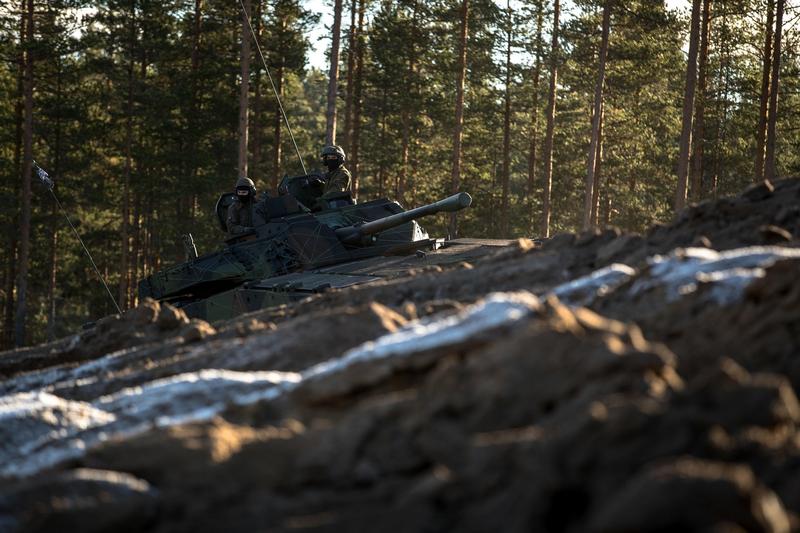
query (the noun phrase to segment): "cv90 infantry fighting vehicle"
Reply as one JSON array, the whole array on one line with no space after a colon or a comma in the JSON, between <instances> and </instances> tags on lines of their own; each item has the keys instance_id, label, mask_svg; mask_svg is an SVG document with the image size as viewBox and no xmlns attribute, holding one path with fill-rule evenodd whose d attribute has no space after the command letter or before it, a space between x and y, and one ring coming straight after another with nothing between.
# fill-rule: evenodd
<instances>
[{"instance_id":1,"label":"cv90 infantry fighting vehicle","mask_svg":"<svg viewBox=\"0 0 800 533\"><path fill-rule=\"evenodd\" d=\"M197 257L189 252L190 258L185 262L157 272L138 282L139 298L150 297L181 307L189 316L213 321L229 318L242 313L302 299L315 293L397 276L412 268L464 260L457 254L446 254L448 248L459 247L461 252L503 244L505 242L450 241L431 239L415 219L441 212L454 212L468 207L472 200L468 193L459 193L434 203L406 211L397 203L384 198L356 205L347 192L328 200L326 209L313 212L309 207L318 205L320 191L313 188L320 183L311 175L284 179L280 188L282 195L261 200L254 208L254 228L252 232L228 239L220 250ZM220 197L215 211L224 231L227 208L236 197L231 193Z\"/></svg>"}]
</instances>

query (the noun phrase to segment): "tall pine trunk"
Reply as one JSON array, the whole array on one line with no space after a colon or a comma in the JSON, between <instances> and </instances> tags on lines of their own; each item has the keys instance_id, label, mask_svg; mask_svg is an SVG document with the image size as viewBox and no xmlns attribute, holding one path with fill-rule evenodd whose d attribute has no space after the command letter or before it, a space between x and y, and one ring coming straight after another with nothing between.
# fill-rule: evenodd
<instances>
[{"instance_id":1,"label":"tall pine trunk","mask_svg":"<svg viewBox=\"0 0 800 533\"><path fill-rule=\"evenodd\" d=\"M141 193L137 190L134 194L132 226L132 234L133 232L131 255L132 264L131 267L131 274L134 280L139 278L139 273L143 271L142 264L142 237L141 214ZM131 307L136 307L137 303L135 287L133 284L129 288L128 300L131 304Z\"/></svg>"},{"instance_id":2,"label":"tall pine trunk","mask_svg":"<svg viewBox=\"0 0 800 533\"><path fill-rule=\"evenodd\" d=\"M19 49L17 57L17 89L15 101L15 140L13 170L13 196L15 200L19 200L20 182L19 178L22 174L23 121L24 117L23 112L25 65L25 40L26 19L24 15L27 0L21 0L20 4L19 35ZM6 294L3 327L4 337L2 341L3 348L10 348L14 346L15 338L14 334L15 318L15 301L14 294L16 277L18 234L18 221L15 213L8 228L9 245L7 251L7 256L5 292Z\"/></svg>"},{"instance_id":3,"label":"tall pine trunk","mask_svg":"<svg viewBox=\"0 0 800 533\"><path fill-rule=\"evenodd\" d=\"M466 63L469 7L468 0L462 0L460 15L459 56L456 87L455 122L454 126L451 183L451 193L458 193L461 183L461 148L463 131L464 89L466 74ZM451 238L456 238L458 233L458 222L457 213L453 212L450 216L449 231Z\"/></svg>"},{"instance_id":4,"label":"tall pine trunk","mask_svg":"<svg viewBox=\"0 0 800 533\"><path fill-rule=\"evenodd\" d=\"M702 184L704 172L705 114L705 110L707 86L707 78L711 25L711 0L703 0L703 8L700 43L698 81L695 110L693 138L693 147L690 194L693 200L697 201L702 198Z\"/></svg>"},{"instance_id":5,"label":"tall pine trunk","mask_svg":"<svg viewBox=\"0 0 800 533\"><path fill-rule=\"evenodd\" d=\"M249 124L250 162L249 166L253 175L263 175L263 134L264 126L262 123L263 114L262 73L262 62L256 59L252 79L253 88L252 109L252 113L250 113ZM254 30L257 42L261 42L262 16L262 0L256 0L256 4L254 16ZM275 180L270 180L270 185Z\"/></svg>"},{"instance_id":6,"label":"tall pine trunk","mask_svg":"<svg viewBox=\"0 0 800 533\"><path fill-rule=\"evenodd\" d=\"M677 211L684 208L687 199L689 159L691 141L692 119L697 78L697 61L699 36L701 0L693 0L688 58L685 85L682 122L682 130L679 145L679 156L677 170L677 184L673 208Z\"/></svg>"},{"instance_id":7,"label":"tall pine trunk","mask_svg":"<svg viewBox=\"0 0 800 533\"><path fill-rule=\"evenodd\" d=\"M58 216L56 203L52 201L50 217L50 242L48 289L47 297L48 307L48 316L46 332L48 341L54 341L56 334L56 298L57 276L57 257L58 235L57 228ZM61 58L57 57L56 99L55 138L52 153L53 166L55 179L59 180L61 173L61 114L62 92L62 71Z\"/></svg>"},{"instance_id":8,"label":"tall pine trunk","mask_svg":"<svg viewBox=\"0 0 800 533\"><path fill-rule=\"evenodd\" d=\"M249 18L251 10L251 0L244 0L244 9L242 15L241 50L241 73L239 103L239 127L238 164L238 176L247 176L248 172L248 110L250 62L251 50L251 40L249 24Z\"/></svg>"},{"instance_id":9,"label":"tall pine trunk","mask_svg":"<svg viewBox=\"0 0 800 533\"><path fill-rule=\"evenodd\" d=\"M531 123L528 164L527 181L527 194L532 195L534 191L537 157L538 135L539 99L539 87L541 74L542 46L542 32L544 9L543 0L537 0L536 29L536 54L533 73L533 93L531 117Z\"/></svg>"},{"instance_id":10,"label":"tall pine trunk","mask_svg":"<svg viewBox=\"0 0 800 533\"><path fill-rule=\"evenodd\" d=\"M348 33L348 61L346 82L345 109L345 121L342 146L346 154L350 152L352 125L352 115L353 109L354 87L353 81L356 58L355 50L356 26L357 0L350 0L350 25Z\"/></svg>"},{"instance_id":11,"label":"tall pine trunk","mask_svg":"<svg viewBox=\"0 0 800 533\"><path fill-rule=\"evenodd\" d=\"M754 168L754 182L761 182L764 178L765 148L765 141L768 118L768 109L770 94L770 83L773 37L774 0L768 0L767 5L767 12L765 34L765 40L762 55L762 75L760 95L759 118L757 126L756 139L756 150Z\"/></svg>"},{"instance_id":12,"label":"tall pine trunk","mask_svg":"<svg viewBox=\"0 0 800 533\"><path fill-rule=\"evenodd\" d=\"M511 61L512 39L512 13L510 4L510 0L507 0L507 12L508 16L506 34L507 45L506 50L504 110L503 145L502 180L502 204L500 216L500 233L502 237L507 237L509 233L509 195L510 173L510 134L511 112Z\"/></svg>"},{"instance_id":13,"label":"tall pine trunk","mask_svg":"<svg viewBox=\"0 0 800 533\"><path fill-rule=\"evenodd\" d=\"M776 177L776 128L778 107L779 84L781 63L782 33L783 18L785 7L785 0L777 0L774 37L773 53L769 105L766 149L765 172L765 179L773 181Z\"/></svg>"},{"instance_id":14,"label":"tall pine trunk","mask_svg":"<svg viewBox=\"0 0 800 533\"><path fill-rule=\"evenodd\" d=\"M282 123L282 115L278 106L276 105L274 117L274 142L272 167L271 190L276 191L281 170L282 156L282 133L281 129ZM275 72L275 80L276 89L281 98L283 97L284 73L284 58L281 57L277 68ZM285 24L285 19L281 22Z\"/></svg>"},{"instance_id":15,"label":"tall pine trunk","mask_svg":"<svg viewBox=\"0 0 800 533\"><path fill-rule=\"evenodd\" d=\"M553 179L553 164L552 160L555 125L556 94L558 70L559 42L558 42L560 7L560 0L554 0L554 7L550 65L550 82L546 118L547 122L544 152L544 165L542 213L540 229L540 236L546 238L550 236L551 202L551 198Z\"/></svg>"},{"instance_id":16,"label":"tall pine trunk","mask_svg":"<svg viewBox=\"0 0 800 533\"><path fill-rule=\"evenodd\" d=\"M27 288L29 264L31 217L32 144L33 140L33 66L34 60L32 52L34 41L34 0L28 0L27 7L25 11L26 23L26 40L24 90L24 115L23 160L21 203L21 212L19 230L19 247L17 281L17 302L15 322L15 346L22 346L26 343Z\"/></svg>"},{"instance_id":17,"label":"tall pine trunk","mask_svg":"<svg viewBox=\"0 0 800 533\"><path fill-rule=\"evenodd\" d=\"M356 43L356 69L354 82L353 121L352 146L352 161L351 165L352 179L352 190L353 198L357 200L359 192L360 166L360 144L363 78L365 45L363 32L364 28L365 0L359 0L358 9L358 21Z\"/></svg>"},{"instance_id":18,"label":"tall pine trunk","mask_svg":"<svg viewBox=\"0 0 800 533\"><path fill-rule=\"evenodd\" d=\"M595 219L596 211L595 186L596 180L595 175L598 164L598 158L600 138L600 126L602 118L601 110L603 99L603 92L610 27L610 0L606 0L603 9L601 45L600 44L598 76L595 87L592 128L587 160L587 173L585 181L585 197L583 219L583 229L585 230L596 225Z\"/></svg>"},{"instance_id":19,"label":"tall pine trunk","mask_svg":"<svg viewBox=\"0 0 800 533\"><path fill-rule=\"evenodd\" d=\"M133 121L134 54L134 50L136 38L135 0L130 1L130 30L128 46L129 59L127 69L127 85L125 139L125 162L123 179L122 202L122 220L120 236L121 242L119 299L119 304L124 311L127 307L129 280L129 255L130 239L129 230L130 208L129 200L132 167Z\"/></svg>"},{"instance_id":20,"label":"tall pine trunk","mask_svg":"<svg viewBox=\"0 0 800 533\"><path fill-rule=\"evenodd\" d=\"M597 227L599 223L599 207L602 172L603 148L603 133L604 111L605 106L603 101L601 101L600 112L600 120L597 135L597 143L595 155L595 161L593 179L592 204L590 217L592 226Z\"/></svg>"},{"instance_id":21,"label":"tall pine trunk","mask_svg":"<svg viewBox=\"0 0 800 533\"><path fill-rule=\"evenodd\" d=\"M396 194L399 202L405 203L405 194L407 185L411 138L411 106L415 104L415 96L416 50L418 7L418 0L413 3L411 23L411 37L408 42L408 64L406 73L405 96L402 101L401 122L402 134L401 157L401 167L398 179Z\"/></svg>"},{"instance_id":22,"label":"tall pine trunk","mask_svg":"<svg viewBox=\"0 0 800 533\"><path fill-rule=\"evenodd\" d=\"M336 143L336 105L338 78L341 19L342 11L342 0L335 0L334 9L334 21L332 31L332 38L328 87L326 117L326 144L331 145Z\"/></svg>"}]
</instances>

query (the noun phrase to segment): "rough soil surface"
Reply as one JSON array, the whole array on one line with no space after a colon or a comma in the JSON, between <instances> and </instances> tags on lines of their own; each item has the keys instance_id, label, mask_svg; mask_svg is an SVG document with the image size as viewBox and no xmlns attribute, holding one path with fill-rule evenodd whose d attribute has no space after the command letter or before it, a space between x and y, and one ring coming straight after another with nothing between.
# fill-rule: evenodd
<instances>
[{"instance_id":1,"label":"rough soil surface","mask_svg":"<svg viewBox=\"0 0 800 533\"><path fill-rule=\"evenodd\" d=\"M791 531L800 529L800 284L800 180L786 180L752 187L739 197L689 207L672 223L639 236L611 231L559 235L539 246L523 239L488 256L446 267L432 265L401 278L319 295L293 306L266 310L215 325L188 319L178 310L149 301L123 316L104 319L96 328L49 345L0 355L0 531L467 531Z\"/></svg>"}]
</instances>

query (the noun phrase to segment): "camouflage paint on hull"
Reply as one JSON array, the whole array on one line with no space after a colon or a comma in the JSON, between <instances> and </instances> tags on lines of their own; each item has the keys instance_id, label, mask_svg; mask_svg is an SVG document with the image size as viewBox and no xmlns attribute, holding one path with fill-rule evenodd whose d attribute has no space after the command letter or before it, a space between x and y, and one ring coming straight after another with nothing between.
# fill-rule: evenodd
<instances>
[{"instance_id":1,"label":"camouflage paint on hull","mask_svg":"<svg viewBox=\"0 0 800 533\"><path fill-rule=\"evenodd\" d=\"M483 240L459 239L431 245L429 251L402 256L380 256L335 265L310 271L300 272L249 282L239 287L190 303L177 303L190 317L203 319L212 322L229 319L245 313L299 301L318 293L402 276L413 270L436 265L445 266L472 260L491 253L501 247L510 245L513 241L505 240Z\"/></svg>"}]
</instances>

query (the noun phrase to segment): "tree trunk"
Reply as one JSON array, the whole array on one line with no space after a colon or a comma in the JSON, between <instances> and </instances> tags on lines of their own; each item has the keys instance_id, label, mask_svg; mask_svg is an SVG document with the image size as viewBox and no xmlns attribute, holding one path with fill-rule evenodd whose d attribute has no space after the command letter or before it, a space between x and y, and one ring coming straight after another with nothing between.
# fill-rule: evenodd
<instances>
[{"instance_id":1,"label":"tree trunk","mask_svg":"<svg viewBox=\"0 0 800 533\"><path fill-rule=\"evenodd\" d=\"M332 38L329 77L327 99L326 122L326 144L331 145L336 144L336 105L339 62L340 34L342 9L342 0L335 0L334 9L334 22L332 30Z\"/></svg>"},{"instance_id":2,"label":"tree trunk","mask_svg":"<svg viewBox=\"0 0 800 533\"><path fill-rule=\"evenodd\" d=\"M26 19L24 15L26 10L26 0L21 0L20 4L19 37L19 51L17 57L18 63L16 100L15 105L15 138L14 159L12 172L14 177L13 183L14 199L19 200L20 182L19 178L22 174L23 120L23 112L25 65L25 35ZM2 341L3 348L10 348L14 346L15 340L14 329L15 323L14 319L15 303L14 295L17 260L18 230L18 222L14 214L9 225L9 239L7 269L5 288L6 296L4 314L4 337Z\"/></svg>"},{"instance_id":3,"label":"tree trunk","mask_svg":"<svg viewBox=\"0 0 800 533\"><path fill-rule=\"evenodd\" d=\"M251 39L249 25L249 18L251 10L251 0L244 0L244 10L242 14L241 53L241 74L239 108L239 135L238 158L238 176L247 176L248 172L248 108L249 86L249 73L251 49Z\"/></svg>"},{"instance_id":4,"label":"tree trunk","mask_svg":"<svg viewBox=\"0 0 800 533\"><path fill-rule=\"evenodd\" d=\"M255 175L263 175L263 133L264 127L262 123L263 100L261 80L262 62L257 60L255 62L254 71L252 76L253 94L252 112L249 121L250 162L249 167L255 170L250 172ZM257 42L261 42L262 16L262 0L256 0L256 4L254 18L254 30ZM270 185L275 179L270 179Z\"/></svg>"},{"instance_id":5,"label":"tree trunk","mask_svg":"<svg viewBox=\"0 0 800 533\"><path fill-rule=\"evenodd\" d=\"M15 322L15 346L23 346L26 341L27 289L29 262L31 215L32 142L33 138L33 61L32 50L34 43L34 0L28 0L27 7L25 14L27 27L26 34L26 42L24 88L24 126L23 149L23 164L21 202L21 213L19 229L19 248L17 282L17 304Z\"/></svg>"},{"instance_id":6,"label":"tree trunk","mask_svg":"<svg viewBox=\"0 0 800 533\"><path fill-rule=\"evenodd\" d=\"M346 83L345 112L344 141L341 143L345 153L349 153L351 144L352 120L352 116L354 92L353 77L355 67L356 57L355 51L357 0L350 0L350 25L348 35L348 62Z\"/></svg>"},{"instance_id":7,"label":"tree trunk","mask_svg":"<svg viewBox=\"0 0 800 533\"><path fill-rule=\"evenodd\" d=\"M504 112L503 143L502 182L502 204L500 216L500 233L502 237L507 237L509 233L509 212L510 156L510 134L511 112L511 60L512 38L512 13L510 4L510 0L507 0L507 12L508 16L506 32L506 37L507 43L506 50Z\"/></svg>"},{"instance_id":8,"label":"tree trunk","mask_svg":"<svg viewBox=\"0 0 800 533\"><path fill-rule=\"evenodd\" d=\"M540 230L540 236L547 239L550 235L551 201L553 166L552 162L555 121L556 95L559 48L558 38L560 7L560 0L554 0L554 7L550 67L550 81L548 103L546 114L547 125L544 152L543 207Z\"/></svg>"},{"instance_id":9,"label":"tree trunk","mask_svg":"<svg viewBox=\"0 0 800 533\"><path fill-rule=\"evenodd\" d=\"M531 129L529 150L527 191L529 195L533 195L534 189L536 169L538 137L539 95L539 87L541 71L542 45L542 37L543 15L544 11L543 0L537 0L536 31L536 51L535 64L533 74L533 96L531 116Z\"/></svg>"},{"instance_id":10,"label":"tree trunk","mask_svg":"<svg viewBox=\"0 0 800 533\"><path fill-rule=\"evenodd\" d=\"M274 119L274 143L271 186L271 191L277 191L278 185L278 180L280 175L282 152L282 140L281 135L282 115L279 108L276 104ZM275 79L276 89L281 98L283 97L284 60L282 56L275 72Z\"/></svg>"},{"instance_id":11,"label":"tree trunk","mask_svg":"<svg viewBox=\"0 0 800 533\"><path fill-rule=\"evenodd\" d=\"M384 84L382 88L382 92L380 112L380 134L379 136L380 146L386 146L387 116L387 106L388 98L386 85ZM379 197L385 197L385 171L384 158L380 157L378 170L379 186ZM395 182L395 194L397 194L399 183Z\"/></svg>"},{"instance_id":12,"label":"tree trunk","mask_svg":"<svg viewBox=\"0 0 800 533\"><path fill-rule=\"evenodd\" d=\"M413 2L411 25L411 37L408 42L408 63L405 87L405 97L402 102L401 122L402 134L401 159L401 166L396 193L398 201L405 205L405 193L407 185L411 136L411 107L415 102L415 88L416 56L416 47L418 8L418 0Z\"/></svg>"},{"instance_id":13,"label":"tree trunk","mask_svg":"<svg viewBox=\"0 0 800 533\"><path fill-rule=\"evenodd\" d=\"M698 201L702 198L702 183L704 171L705 116L705 109L707 86L707 69L708 65L711 23L711 0L703 0L703 9L701 30L699 60L698 83L696 99L693 140L693 149L690 193L693 200Z\"/></svg>"},{"instance_id":14,"label":"tree trunk","mask_svg":"<svg viewBox=\"0 0 800 533\"><path fill-rule=\"evenodd\" d=\"M773 37L774 0L768 0L767 5L767 13L765 33L765 40L762 55L762 76L760 96L759 118L757 127L756 140L756 149L754 169L754 182L761 182L764 178L765 140L768 118L768 109L770 94L770 83Z\"/></svg>"},{"instance_id":15,"label":"tree trunk","mask_svg":"<svg viewBox=\"0 0 800 533\"><path fill-rule=\"evenodd\" d=\"M133 96L134 74L134 45L136 37L135 0L130 2L130 21L129 50L127 99L126 110L125 143L125 161L122 196L122 220L120 236L121 241L119 301L122 310L127 309L127 299L129 283L129 249L130 243L129 228L130 208L129 201L132 165L133 123Z\"/></svg>"},{"instance_id":16,"label":"tree trunk","mask_svg":"<svg viewBox=\"0 0 800 533\"><path fill-rule=\"evenodd\" d=\"M596 205L594 186L596 182L595 174L598 164L598 159L600 136L601 110L603 99L603 90L610 29L610 0L606 0L603 9L601 44L599 54L599 68L595 88L591 137L587 159L587 174L585 182L585 198L583 220L583 229L586 230L595 225Z\"/></svg>"},{"instance_id":17,"label":"tree trunk","mask_svg":"<svg viewBox=\"0 0 800 533\"><path fill-rule=\"evenodd\" d=\"M53 341L56 336L56 297L57 275L57 256L58 234L57 230L58 216L56 203L52 201L50 217L50 247L48 289L47 303L48 301L47 341ZM61 174L61 121L62 83L62 68L60 56L57 60L56 97L55 138L52 153L54 176L57 182Z\"/></svg>"},{"instance_id":18,"label":"tree trunk","mask_svg":"<svg viewBox=\"0 0 800 533\"><path fill-rule=\"evenodd\" d=\"M357 201L359 192L360 164L360 143L362 100L363 72L364 54L365 45L363 32L363 28L365 9L365 0L359 0L356 46L356 60L355 87L353 107L352 158L351 166L352 178L352 188L353 198Z\"/></svg>"},{"instance_id":19,"label":"tree trunk","mask_svg":"<svg viewBox=\"0 0 800 533\"><path fill-rule=\"evenodd\" d=\"M785 0L777 0L774 37L773 53L769 105L766 149L765 172L765 179L772 181L776 178L776 156L775 152L776 144L776 127L778 108L779 82L781 63L782 33L783 18L785 7Z\"/></svg>"},{"instance_id":20,"label":"tree trunk","mask_svg":"<svg viewBox=\"0 0 800 533\"><path fill-rule=\"evenodd\" d=\"M463 130L464 88L466 73L466 63L469 9L468 0L462 0L460 16L459 57L456 86L455 123L454 127L451 184L451 193L458 193L461 183L461 147ZM449 233L451 238L456 238L458 234L458 223L457 212L450 214Z\"/></svg>"},{"instance_id":21,"label":"tree trunk","mask_svg":"<svg viewBox=\"0 0 800 533\"><path fill-rule=\"evenodd\" d=\"M131 252L132 264L131 274L133 279L138 279L140 271L143 271L141 264L142 255L141 250L142 237L141 232L141 196L138 191L134 193L134 208L132 225L133 231L132 248ZM136 307L138 303L136 297L135 287L132 283L129 289L128 300L131 304L131 307Z\"/></svg>"},{"instance_id":22,"label":"tree trunk","mask_svg":"<svg viewBox=\"0 0 800 533\"><path fill-rule=\"evenodd\" d=\"M604 111L604 102L601 101L600 112L600 121L597 135L598 139L597 144L597 149L595 154L594 177L592 202L591 223L592 227L597 227L599 220L599 209L600 195L602 162L603 158L603 133Z\"/></svg>"},{"instance_id":23,"label":"tree trunk","mask_svg":"<svg viewBox=\"0 0 800 533\"><path fill-rule=\"evenodd\" d=\"M687 199L689 156L690 151L692 124L692 117L694 105L695 90L697 79L697 53L699 37L700 15L701 0L693 0L688 59L683 107L682 128L679 146L679 155L677 171L677 184L674 203L674 209L677 211L684 208Z\"/></svg>"}]
</instances>

